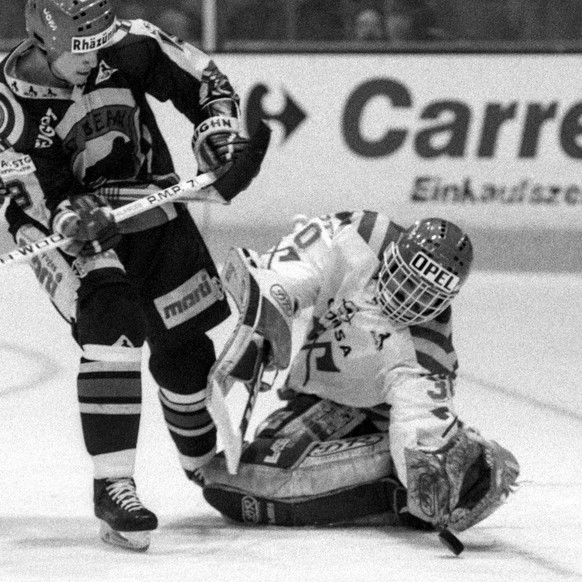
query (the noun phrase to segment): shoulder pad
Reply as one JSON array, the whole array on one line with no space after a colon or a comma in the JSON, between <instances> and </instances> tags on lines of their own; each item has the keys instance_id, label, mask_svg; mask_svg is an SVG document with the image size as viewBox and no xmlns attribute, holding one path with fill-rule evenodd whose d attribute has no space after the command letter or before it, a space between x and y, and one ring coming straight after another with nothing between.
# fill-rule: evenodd
<instances>
[{"instance_id":1,"label":"shoulder pad","mask_svg":"<svg viewBox=\"0 0 582 582\"><path fill-rule=\"evenodd\" d=\"M168 42L180 48L184 43L174 36L165 32L157 26L149 22L142 19L136 19L134 20L122 20L122 28L125 28L129 35L144 36L151 38L160 43L163 42Z\"/></svg>"},{"instance_id":2,"label":"shoulder pad","mask_svg":"<svg viewBox=\"0 0 582 582\"><path fill-rule=\"evenodd\" d=\"M381 259L386 248L391 242L396 242L403 230L401 226L391 221L389 217L383 214L373 211L364 210L359 212L347 213L341 213L337 216L343 216L345 223L350 224L356 229L359 235L369 246L379 259Z\"/></svg>"},{"instance_id":3,"label":"shoulder pad","mask_svg":"<svg viewBox=\"0 0 582 582\"><path fill-rule=\"evenodd\" d=\"M135 19L131 20L120 20L122 26L129 34L147 36L154 38L158 37L157 33L159 30L159 28L151 23L141 19Z\"/></svg>"}]
</instances>

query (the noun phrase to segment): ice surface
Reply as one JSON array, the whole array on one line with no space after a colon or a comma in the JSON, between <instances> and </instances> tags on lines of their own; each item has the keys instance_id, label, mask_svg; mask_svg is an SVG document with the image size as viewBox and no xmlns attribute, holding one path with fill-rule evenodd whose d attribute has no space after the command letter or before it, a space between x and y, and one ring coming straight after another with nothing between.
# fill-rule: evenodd
<instances>
[{"instance_id":1,"label":"ice surface","mask_svg":"<svg viewBox=\"0 0 582 582\"><path fill-rule=\"evenodd\" d=\"M134 554L104 545L98 538L98 525L92 515L92 469L82 443L75 390L78 351L61 319L47 304L27 266L3 269L0 299L0 582L49 581L219 581L301 582L450 581L469 582L582 580L582 278L572 275L475 273L457 300L454 337L461 364L457 403L461 417L514 452L521 464L520 489L496 514L460 536L467 549L458 559L443 548L435 534L376 527L315 529L253 528L229 524L204 503L200 491L184 478L162 419L154 385L148 377L144 390L144 409L138 453L137 483L142 499L161 519L148 554ZM272 393L260 397L258 418L275 404ZM219 344L225 339L229 323L214 336Z\"/></svg>"}]
</instances>

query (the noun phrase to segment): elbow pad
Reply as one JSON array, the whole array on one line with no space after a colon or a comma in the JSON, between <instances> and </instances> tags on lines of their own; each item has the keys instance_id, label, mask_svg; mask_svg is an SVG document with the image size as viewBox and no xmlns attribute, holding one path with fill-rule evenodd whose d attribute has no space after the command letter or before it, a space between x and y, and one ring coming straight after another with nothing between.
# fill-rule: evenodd
<instances>
[{"instance_id":1,"label":"elbow pad","mask_svg":"<svg viewBox=\"0 0 582 582\"><path fill-rule=\"evenodd\" d=\"M203 72L199 96L199 102L201 114L201 123L206 119L219 116L220 117L240 118L240 99L234 90L226 76L220 71L212 60L211 60Z\"/></svg>"}]
</instances>

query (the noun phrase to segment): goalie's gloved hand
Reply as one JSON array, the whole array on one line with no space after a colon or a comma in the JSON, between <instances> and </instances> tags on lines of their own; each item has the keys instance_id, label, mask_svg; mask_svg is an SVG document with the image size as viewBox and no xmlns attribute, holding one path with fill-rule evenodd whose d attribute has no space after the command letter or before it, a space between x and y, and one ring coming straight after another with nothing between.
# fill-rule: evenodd
<instances>
[{"instance_id":1,"label":"goalie's gloved hand","mask_svg":"<svg viewBox=\"0 0 582 582\"><path fill-rule=\"evenodd\" d=\"M484 439L475 429L462 427L444 448L433 452L410 448L405 449L407 471L408 509L411 514L432 524L439 529L445 527L457 531L464 531L487 517L502 505L514 488L519 472L519 464L511 453L494 441Z\"/></svg>"},{"instance_id":2,"label":"goalie's gloved hand","mask_svg":"<svg viewBox=\"0 0 582 582\"><path fill-rule=\"evenodd\" d=\"M199 169L204 172L212 171L233 162L244 152L247 147L249 139L238 133L232 132L223 132L209 135L199 144L194 142L193 145Z\"/></svg>"},{"instance_id":3,"label":"goalie's gloved hand","mask_svg":"<svg viewBox=\"0 0 582 582\"><path fill-rule=\"evenodd\" d=\"M72 244L64 249L69 254L86 257L96 255L112 248L121 241L121 233L112 213L112 209L100 196L92 194L71 197L59 204L58 211L53 220L53 230L69 238L74 239Z\"/></svg>"}]
</instances>

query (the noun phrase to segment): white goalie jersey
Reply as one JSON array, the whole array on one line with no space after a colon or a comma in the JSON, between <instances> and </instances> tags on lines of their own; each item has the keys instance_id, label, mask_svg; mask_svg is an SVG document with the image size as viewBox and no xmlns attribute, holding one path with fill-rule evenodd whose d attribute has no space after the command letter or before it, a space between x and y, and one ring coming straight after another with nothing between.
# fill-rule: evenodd
<instances>
[{"instance_id":1,"label":"white goalie jersey","mask_svg":"<svg viewBox=\"0 0 582 582\"><path fill-rule=\"evenodd\" d=\"M299 309L313 308L312 320L302 346L291 367L286 386L298 392L309 393L357 408L374 408L389 421L390 449L399 477L406 486L404 448L439 449L457 432L458 422L453 406L453 383L458 363L451 339L451 307L431 322L407 327L395 327L382 312L375 295L380 259L386 246L399 237L403 228L377 212L362 211L340 213L312 219L300 230L283 238L277 246L261 257L261 266L277 272L284 287L295 300Z\"/></svg>"}]
</instances>

